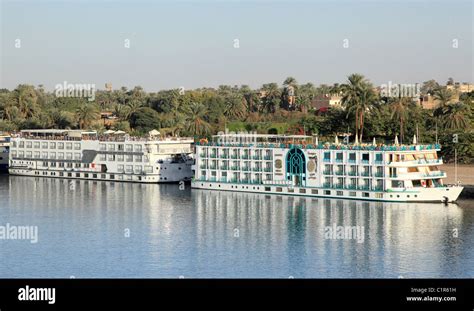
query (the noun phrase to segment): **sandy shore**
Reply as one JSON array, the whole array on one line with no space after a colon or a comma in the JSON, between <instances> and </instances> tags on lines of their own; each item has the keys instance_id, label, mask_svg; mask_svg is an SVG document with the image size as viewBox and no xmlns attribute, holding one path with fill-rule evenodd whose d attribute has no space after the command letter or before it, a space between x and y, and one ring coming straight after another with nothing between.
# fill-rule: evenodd
<instances>
[{"instance_id":1,"label":"sandy shore","mask_svg":"<svg viewBox=\"0 0 474 311\"><path fill-rule=\"evenodd\" d=\"M458 165L458 180L460 180L462 185L474 185L474 165ZM441 170L446 171L447 174L447 178L443 180L445 181L443 182L450 184L455 182L454 178L455 174L454 164L445 164L441 166Z\"/></svg>"}]
</instances>

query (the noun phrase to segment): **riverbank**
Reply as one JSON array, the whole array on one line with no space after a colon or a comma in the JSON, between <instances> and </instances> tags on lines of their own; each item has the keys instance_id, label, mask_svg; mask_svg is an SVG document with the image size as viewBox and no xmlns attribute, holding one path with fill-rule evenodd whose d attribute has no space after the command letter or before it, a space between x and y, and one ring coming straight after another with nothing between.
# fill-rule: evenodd
<instances>
[{"instance_id":1,"label":"riverbank","mask_svg":"<svg viewBox=\"0 0 474 311\"><path fill-rule=\"evenodd\" d=\"M473 185L474 187L474 165L458 165L457 172L457 179L461 181L461 184L466 185ZM444 181L448 184L452 184L455 183L455 173L454 164L444 164L441 169L447 173L447 177Z\"/></svg>"},{"instance_id":2,"label":"riverbank","mask_svg":"<svg viewBox=\"0 0 474 311\"><path fill-rule=\"evenodd\" d=\"M468 199L469 197L470 199L474 198L474 165L458 165L457 170L457 178L465 188L464 189L460 196L460 198ZM446 184L455 184L455 173L454 164L445 164L442 168L447 174L447 178L444 180Z\"/></svg>"}]
</instances>

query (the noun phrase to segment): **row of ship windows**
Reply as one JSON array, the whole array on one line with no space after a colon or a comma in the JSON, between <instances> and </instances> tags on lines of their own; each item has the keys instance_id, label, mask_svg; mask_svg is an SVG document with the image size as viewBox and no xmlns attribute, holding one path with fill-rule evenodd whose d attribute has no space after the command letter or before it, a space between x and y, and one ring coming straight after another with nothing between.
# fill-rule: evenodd
<instances>
[{"instance_id":1,"label":"row of ship windows","mask_svg":"<svg viewBox=\"0 0 474 311\"><path fill-rule=\"evenodd\" d=\"M57 152L59 153L53 152L44 152L40 153L39 151L31 152L33 151L25 151L27 152L21 151L13 151L11 152L12 158L18 157L21 158L27 157L26 158L48 159L69 160L81 160L83 154L79 153L69 153Z\"/></svg>"},{"instance_id":2,"label":"row of ship windows","mask_svg":"<svg viewBox=\"0 0 474 311\"><path fill-rule=\"evenodd\" d=\"M240 149L235 149L231 152L227 152L222 149L212 148L210 152L205 149L204 148L200 154L201 157L215 157L225 155L237 156L238 155L246 157L250 157L250 149L242 149L242 152L239 153ZM346 159L350 162L356 162L358 157L356 152L349 152L348 157L344 157L344 152L334 151L327 151L323 153L324 161L331 161L331 158L337 162L342 162ZM368 153L359 153L359 160L362 162L369 162L371 159L371 154L367 152ZM272 155L271 151L267 150L266 152L260 151L257 149L252 151L252 154L258 156L262 156L263 154L267 157L271 157ZM383 162L383 153L375 153L375 162ZM218 154L216 150L219 150L219 154Z\"/></svg>"},{"instance_id":3,"label":"row of ship windows","mask_svg":"<svg viewBox=\"0 0 474 311\"><path fill-rule=\"evenodd\" d=\"M256 190L260 190L260 187L250 186L243 186L231 185L231 189L235 189ZM311 189L311 192L308 192L309 193L314 195L318 195L320 190L316 189ZM370 193L368 192L362 192L362 197L370 198ZM333 195L331 190L324 190L324 195L329 195L327 196ZM275 192L283 193L283 187L276 187ZM306 194L308 189L299 189L298 193L302 194ZM352 191L348 193L350 197L351 196L356 197L358 192ZM269 187L263 187L265 192L271 192L273 188ZM336 195L338 196L342 196L344 195L343 191L336 191ZM290 193L295 193L295 190L292 188L287 188L287 192ZM383 194L379 193L376 193L376 198L383 198ZM209 184L209 187L212 188L213 184ZM217 188L221 188L220 184L219 183ZM203 182L200 186L204 186Z\"/></svg>"},{"instance_id":4,"label":"row of ship windows","mask_svg":"<svg viewBox=\"0 0 474 311\"><path fill-rule=\"evenodd\" d=\"M134 180L135 177L137 181L142 181L142 176L127 176L111 174L107 174L85 173L79 173L57 172L52 172L42 171L44 172L35 171L35 175L40 176L45 176L66 177L85 178L94 179L98 179L121 180L128 180ZM159 177L159 180L167 180L167 177ZM22 173L26 173L29 171L19 170L17 171Z\"/></svg>"},{"instance_id":5,"label":"row of ship windows","mask_svg":"<svg viewBox=\"0 0 474 311\"><path fill-rule=\"evenodd\" d=\"M250 172L244 172L242 173L236 172L231 175L235 178L236 178L241 175L244 176L248 177L252 175L251 174ZM264 180L272 180L272 174L265 174L266 179ZM207 175L207 171L201 171L201 176L205 179ZM211 171L210 177L217 177L217 173L215 171ZM223 172L220 174L223 178L228 176L227 173L228 172ZM254 173L255 176L260 176L263 174L261 173Z\"/></svg>"},{"instance_id":6,"label":"row of ship windows","mask_svg":"<svg viewBox=\"0 0 474 311\"><path fill-rule=\"evenodd\" d=\"M142 145L137 144L137 145L128 144L124 145L125 144L120 144L114 145L116 144L110 144L100 143L99 146L99 150L102 151L122 151L131 152L135 149L135 152L140 152L143 150Z\"/></svg>"},{"instance_id":7,"label":"row of ship windows","mask_svg":"<svg viewBox=\"0 0 474 311\"><path fill-rule=\"evenodd\" d=\"M136 156L130 155L115 155L111 154L107 155L105 154L99 154L99 161L109 161L128 162L148 162L148 158L141 155L134 155Z\"/></svg>"},{"instance_id":8,"label":"row of ship windows","mask_svg":"<svg viewBox=\"0 0 474 311\"><path fill-rule=\"evenodd\" d=\"M42 165L44 167L57 168L55 167L64 168L83 168L87 169L91 168L95 168L95 164L83 163L75 163L67 162L69 163L59 162L43 162ZM118 165L117 168L119 172L136 173L140 173L144 170L145 173L152 173L153 171L153 167L151 166L145 166L143 169L143 166L139 165L131 166L133 165ZM23 164L23 161L20 161L20 164Z\"/></svg>"},{"instance_id":9,"label":"row of ship windows","mask_svg":"<svg viewBox=\"0 0 474 311\"><path fill-rule=\"evenodd\" d=\"M385 167L381 166L377 166L373 167L364 165L359 167L358 165L324 165L324 172L328 174L339 173L357 173L359 172L363 174L365 173L367 174L371 173L375 169L376 173L383 173Z\"/></svg>"},{"instance_id":10,"label":"row of ship windows","mask_svg":"<svg viewBox=\"0 0 474 311\"><path fill-rule=\"evenodd\" d=\"M251 190L260 190L260 187L251 186L251 188L248 186L240 186L240 189ZM324 190L322 194L330 196L334 193L330 190ZM370 198L370 192L362 192L362 198ZM311 189L310 194L316 195L320 194L318 189ZM357 192L353 191L349 191L349 196L353 197L357 197ZM344 196L344 191L335 191L336 196ZM283 187L276 187L275 192L283 193ZM375 193L375 197L380 199L384 197L382 193ZM264 187L264 191L268 192L272 191L272 187ZM303 194L307 193L306 189L299 189L299 193ZM394 195L390 194L390 198L394 198L396 196L396 198L400 198L402 196L398 195ZM289 193L293 193L295 192L293 188L288 188L287 191ZM235 185L231 185L231 189L239 189L239 186ZM406 198L411 198L411 195L405 195ZM415 194L412 196L417 199L418 195ZM213 184L209 184L209 187L212 188ZM205 186L202 182L200 186ZM222 187L218 183L218 188Z\"/></svg>"},{"instance_id":11,"label":"row of ship windows","mask_svg":"<svg viewBox=\"0 0 474 311\"><path fill-rule=\"evenodd\" d=\"M220 156L224 155L231 156L250 156L251 152L254 155L270 157L272 156L272 151L270 150L248 149L234 148L235 149L219 148L202 148L200 153L201 157L217 156L219 152Z\"/></svg>"},{"instance_id":12,"label":"row of ship windows","mask_svg":"<svg viewBox=\"0 0 474 311\"><path fill-rule=\"evenodd\" d=\"M40 145L40 142L36 142L26 141L26 144L23 140L17 143L16 141L12 141L12 148L24 148L26 145L26 148L32 148L39 149L40 147L43 149L67 149L72 150L74 145L74 150L81 150L81 144L79 143L73 143L53 142L47 143L49 142L42 142Z\"/></svg>"},{"instance_id":13,"label":"row of ship windows","mask_svg":"<svg viewBox=\"0 0 474 311\"><path fill-rule=\"evenodd\" d=\"M17 143L16 141L12 141L12 148L16 148L18 145L18 148L33 148L37 149L41 147L43 149L67 149L72 150L74 146L74 150L81 150L81 143L61 142L43 142L21 141ZM137 145L127 144L126 145L122 144L108 144L108 145L101 143L98 148L102 151L122 151L133 152L135 149L135 152L140 152L143 150L143 146L138 144Z\"/></svg>"},{"instance_id":14,"label":"row of ship windows","mask_svg":"<svg viewBox=\"0 0 474 311\"><path fill-rule=\"evenodd\" d=\"M29 151L26 152L22 151L12 151L12 157L27 158L45 159L72 160L82 160L82 153L77 153L49 152L43 152L41 153L38 151L33 152ZM147 158L140 155L111 155L99 154L99 161L107 161L130 162L148 162Z\"/></svg>"},{"instance_id":15,"label":"row of ship windows","mask_svg":"<svg viewBox=\"0 0 474 311\"><path fill-rule=\"evenodd\" d=\"M244 171L248 171L252 170L257 171L265 170L265 171L269 172L273 170L273 166L271 164L265 165L260 165L257 163L253 166L249 163L250 164L245 164L241 166L238 164L234 164L230 165L227 163L221 165L213 164L210 165L202 164L199 166L201 169L216 170L223 170Z\"/></svg>"},{"instance_id":16,"label":"row of ship windows","mask_svg":"<svg viewBox=\"0 0 474 311\"><path fill-rule=\"evenodd\" d=\"M117 168L118 172L135 173L135 174L144 172L148 174L153 173L153 166L148 166L134 165L136 166L128 165L118 165ZM43 167L49 167L53 168L57 167L62 168L89 168L94 167L90 164L84 163L83 164L79 163L73 163L53 162L47 163L49 162L43 162ZM163 167L162 169L166 170L168 167ZM181 167L178 167L178 171L182 169ZM156 167L157 170L160 170L160 167Z\"/></svg>"},{"instance_id":17,"label":"row of ship windows","mask_svg":"<svg viewBox=\"0 0 474 311\"><path fill-rule=\"evenodd\" d=\"M346 159L350 162L357 162L357 160L361 161L362 162L369 162L371 159L371 154L369 153L359 153L359 159L357 159L357 153L353 152L348 153L348 157L344 157L344 152L335 152L327 151L323 153L324 157L324 161L331 161L331 159L335 160L337 162L342 162ZM381 153L376 153L375 156L375 161L378 162L382 162L383 160L383 154Z\"/></svg>"},{"instance_id":18,"label":"row of ship windows","mask_svg":"<svg viewBox=\"0 0 474 311\"><path fill-rule=\"evenodd\" d=\"M373 175L371 174L382 175L384 172L384 166L379 166L375 167L375 173L371 166L363 166L362 169L358 169L358 166L354 165L347 165L345 170L343 165L333 165L325 165L323 172L326 175L352 175L350 174L356 175L360 174L365 175ZM239 161L233 161L233 163L229 163L228 160L224 160L220 166L215 162L210 164L205 162L201 162L200 169L220 170L262 170L262 169L272 171L273 167L269 162L265 165L259 165L257 161L253 167L250 161L245 161L241 166Z\"/></svg>"},{"instance_id":19,"label":"row of ship windows","mask_svg":"<svg viewBox=\"0 0 474 311\"><path fill-rule=\"evenodd\" d=\"M76 163L66 162L68 163L60 162L45 162L41 162L43 167L47 167L56 168L56 167L63 168L82 168L86 169L95 168L95 164L89 163ZM134 166L130 165L118 165L117 167L120 172L125 171L129 172L134 171L142 171L142 165L136 165ZM35 162L27 161L13 161L13 164L29 165L33 165ZM153 167L148 165L144 167L144 173L153 173ZM166 166L162 167L156 167L156 171L163 170L167 170ZM178 167L178 171L182 169L181 167Z\"/></svg>"}]
</instances>

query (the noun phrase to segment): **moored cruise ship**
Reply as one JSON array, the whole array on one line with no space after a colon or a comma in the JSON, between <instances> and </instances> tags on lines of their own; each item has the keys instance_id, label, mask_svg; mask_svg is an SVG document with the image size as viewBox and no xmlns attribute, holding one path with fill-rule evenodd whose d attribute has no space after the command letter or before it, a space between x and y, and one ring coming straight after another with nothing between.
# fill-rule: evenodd
<instances>
[{"instance_id":1,"label":"moored cruise ship","mask_svg":"<svg viewBox=\"0 0 474 311\"><path fill-rule=\"evenodd\" d=\"M439 169L443 162L436 152L440 150L440 145L402 145L324 144L318 143L317 138L309 136L257 135L226 135L213 136L211 143L204 140L196 143L193 188L306 196L401 202L451 202L457 199L463 188L457 185L453 186L444 185L443 180L447 174Z\"/></svg>"},{"instance_id":2,"label":"moored cruise ship","mask_svg":"<svg viewBox=\"0 0 474 311\"><path fill-rule=\"evenodd\" d=\"M13 135L11 139L9 173L15 175L67 178L154 183L174 182L192 180L192 165L194 161L192 157L192 149L193 139L183 138L170 138L160 139L155 136L144 138L130 137L123 132L111 133L107 135L99 135L94 131L70 130L24 130L18 135Z\"/></svg>"},{"instance_id":3,"label":"moored cruise ship","mask_svg":"<svg viewBox=\"0 0 474 311\"><path fill-rule=\"evenodd\" d=\"M10 136L0 134L0 173L5 173L8 171L9 157Z\"/></svg>"}]
</instances>

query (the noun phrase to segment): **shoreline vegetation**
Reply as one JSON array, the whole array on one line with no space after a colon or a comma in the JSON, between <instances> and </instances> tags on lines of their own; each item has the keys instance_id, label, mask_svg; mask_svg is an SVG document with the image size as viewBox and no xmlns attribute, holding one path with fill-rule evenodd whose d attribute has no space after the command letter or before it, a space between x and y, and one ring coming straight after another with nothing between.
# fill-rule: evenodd
<instances>
[{"instance_id":1,"label":"shoreline vegetation","mask_svg":"<svg viewBox=\"0 0 474 311\"><path fill-rule=\"evenodd\" d=\"M287 78L281 86L276 83L267 83L255 90L246 85L236 86L221 85L217 88L202 88L190 90L174 89L147 93L139 85L130 90L125 87L114 90L94 90L93 99L86 97L62 97L53 92L47 92L42 86L20 85L13 90L0 89L0 131L13 132L25 129L49 128L54 129L91 129L102 133L107 130L121 130L135 136L145 136L150 130L158 129L162 135L178 136L192 136L198 139L224 131L247 132L262 134L295 134L318 135L321 141L334 141L335 135L343 136L349 135L350 142L372 143L374 137L378 143L392 144L396 135L402 144L411 144L414 135L418 135L418 144L434 144L437 140L443 146L441 154L446 162L454 161L454 147L456 147L459 163L474 164L474 146L473 115L474 91L461 93L455 88L448 88L432 80L424 82L417 96L386 96L361 74L351 74L343 84L325 85L316 86L310 83L300 84L292 77ZM334 95L340 99L338 104L323 108L314 105L320 98L328 98ZM436 104L432 109L424 109L417 99L426 95L432 96ZM453 134L458 134L458 143L453 144ZM455 85L451 77L447 85Z\"/></svg>"}]
</instances>

